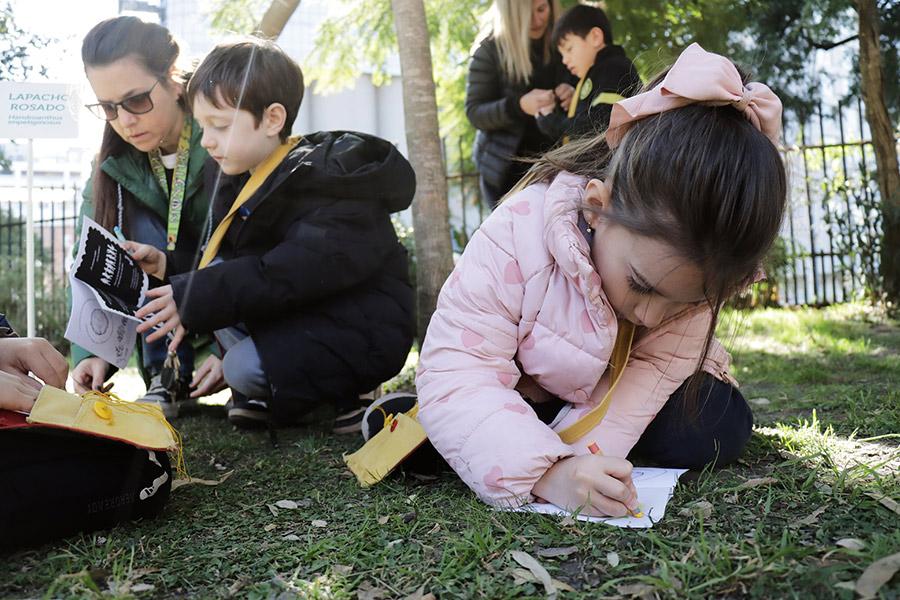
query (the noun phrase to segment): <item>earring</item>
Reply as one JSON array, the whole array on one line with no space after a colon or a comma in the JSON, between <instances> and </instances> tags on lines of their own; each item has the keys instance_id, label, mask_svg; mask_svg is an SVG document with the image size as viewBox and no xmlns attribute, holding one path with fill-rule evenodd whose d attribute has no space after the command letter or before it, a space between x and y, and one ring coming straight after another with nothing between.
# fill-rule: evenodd
<instances>
[{"instance_id":1,"label":"earring","mask_svg":"<svg viewBox=\"0 0 900 600\"><path fill-rule=\"evenodd\" d=\"M587 233L592 235L594 232L594 228L590 225L588 225L586 229Z\"/></svg>"}]
</instances>

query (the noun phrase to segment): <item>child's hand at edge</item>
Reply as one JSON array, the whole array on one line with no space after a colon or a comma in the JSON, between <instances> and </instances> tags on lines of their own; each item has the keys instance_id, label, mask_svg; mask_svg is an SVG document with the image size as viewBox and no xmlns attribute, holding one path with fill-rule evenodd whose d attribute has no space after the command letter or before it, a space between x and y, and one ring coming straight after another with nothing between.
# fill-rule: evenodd
<instances>
[{"instance_id":1,"label":"child's hand at edge","mask_svg":"<svg viewBox=\"0 0 900 600\"><path fill-rule=\"evenodd\" d=\"M83 394L90 390L97 390L102 386L110 365L100 357L90 357L82 360L76 365L71 374L75 389L78 394Z\"/></svg>"},{"instance_id":2,"label":"child's hand at edge","mask_svg":"<svg viewBox=\"0 0 900 600\"><path fill-rule=\"evenodd\" d=\"M581 514L593 516L606 516L621 517L638 509L638 501L636 489L631 479L632 465L628 460L591 454L589 455L575 456L560 460L547 470L534 486L532 493L556 505L569 510L581 510Z\"/></svg>"},{"instance_id":3,"label":"child's hand at edge","mask_svg":"<svg viewBox=\"0 0 900 600\"><path fill-rule=\"evenodd\" d=\"M574 87L566 83L561 83L554 88L554 93L563 111L568 111L570 102L574 94Z\"/></svg>"},{"instance_id":4,"label":"child's hand at edge","mask_svg":"<svg viewBox=\"0 0 900 600\"><path fill-rule=\"evenodd\" d=\"M134 315L144 321L136 328L139 333L144 333L159 324L161 326L146 338L146 342L152 342L162 338L169 332L173 332L173 339L167 348L171 352L175 351L185 334L174 298L172 286L168 285L148 290L147 297L153 299L138 310Z\"/></svg>"},{"instance_id":5,"label":"child's hand at edge","mask_svg":"<svg viewBox=\"0 0 900 600\"><path fill-rule=\"evenodd\" d=\"M153 246L148 244L143 244L131 241L124 241L121 245L131 257L146 274L153 276L160 280L164 279L167 264L165 253Z\"/></svg>"},{"instance_id":6,"label":"child's hand at edge","mask_svg":"<svg viewBox=\"0 0 900 600\"><path fill-rule=\"evenodd\" d=\"M24 377L9 373L0 371L0 408L10 410L24 411L25 412L29 411L33 405L43 386L38 381L26 376Z\"/></svg>"},{"instance_id":7,"label":"child's hand at edge","mask_svg":"<svg viewBox=\"0 0 900 600\"><path fill-rule=\"evenodd\" d=\"M221 359L211 354L196 372L190 386L193 390L190 395L191 398L196 398L214 393L220 391L226 387Z\"/></svg>"}]
</instances>

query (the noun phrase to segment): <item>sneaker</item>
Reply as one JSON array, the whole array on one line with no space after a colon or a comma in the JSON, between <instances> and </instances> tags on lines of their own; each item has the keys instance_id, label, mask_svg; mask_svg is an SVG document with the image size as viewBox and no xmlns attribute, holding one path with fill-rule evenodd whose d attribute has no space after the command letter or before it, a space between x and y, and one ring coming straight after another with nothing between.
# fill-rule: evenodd
<instances>
[{"instance_id":1,"label":"sneaker","mask_svg":"<svg viewBox=\"0 0 900 600\"><path fill-rule=\"evenodd\" d=\"M361 395L355 400L350 408L336 417L332 430L333 434L350 434L360 432L363 416L369 406L370 406L381 397L381 387L380 385L371 392Z\"/></svg>"},{"instance_id":2,"label":"sneaker","mask_svg":"<svg viewBox=\"0 0 900 600\"><path fill-rule=\"evenodd\" d=\"M226 411L229 422L241 429L259 429L267 427L270 421L270 415L267 402L263 400L253 399L249 399L239 395L233 394L225 406Z\"/></svg>"},{"instance_id":3,"label":"sneaker","mask_svg":"<svg viewBox=\"0 0 900 600\"><path fill-rule=\"evenodd\" d=\"M367 441L381 430L389 415L393 416L402 413L406 413L415 407L417 400L416 395L408 392L395 392L384 396L372 403L365 411L362 417L360 429L365 440Z\"/></svg>"},{"instance_id":4,"label":"sneaker","mask_svg":"<svg viewBox=\"0 0 900 600\"><path fill-rule=\"evenodd\" d=\"M174 394L163 386L160 375L156 374L151 377L150 384L144 396L137 400L137 402L144 403L155 403L160 407L166 419L170 421L178 417L179 410L179 406Z\"/></svg>"}]
</instances>

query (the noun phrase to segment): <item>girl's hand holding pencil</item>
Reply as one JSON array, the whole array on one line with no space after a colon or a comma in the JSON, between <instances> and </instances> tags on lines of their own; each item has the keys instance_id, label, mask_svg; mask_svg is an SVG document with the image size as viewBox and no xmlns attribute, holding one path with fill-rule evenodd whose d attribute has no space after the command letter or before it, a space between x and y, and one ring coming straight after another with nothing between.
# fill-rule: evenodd
<instances>
[{"instance_id":1,"label":"girl's hand holding pencil","mask_svg":"<svg viewBox=\"0 0 900 600\"><path fill-rule=\"evenodd\" d=\"M637 491L631 479L632 464L623 458L607 457L599 453L585 455L568 457L559 461L549 468L533 488L533 494L560 507L592 516L607 516L620 517L635 514L639 509Z\"/></svg>"}]
</instances>

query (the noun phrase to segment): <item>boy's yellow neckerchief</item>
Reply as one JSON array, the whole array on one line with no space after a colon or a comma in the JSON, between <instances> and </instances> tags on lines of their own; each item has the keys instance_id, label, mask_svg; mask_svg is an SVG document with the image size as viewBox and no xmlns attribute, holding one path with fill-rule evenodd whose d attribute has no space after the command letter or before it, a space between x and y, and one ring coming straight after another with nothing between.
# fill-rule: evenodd
<instances>
[{"instance_id":1,"label":"boy's yellow neckerchief","mask_svg":"<svg viewBox=\"0 0 900 600\"><path fill-rule=\"evenodd\" d=\"M300 137L290 137L286 142L280 145L259 165L245 184L226 215L216 228L203 252L198 268L202 269L210 263L216 256L226 233L232 222L237 211L260 187L284 159L292 148L298 143Z\"/></svg>"}]
</instances>

